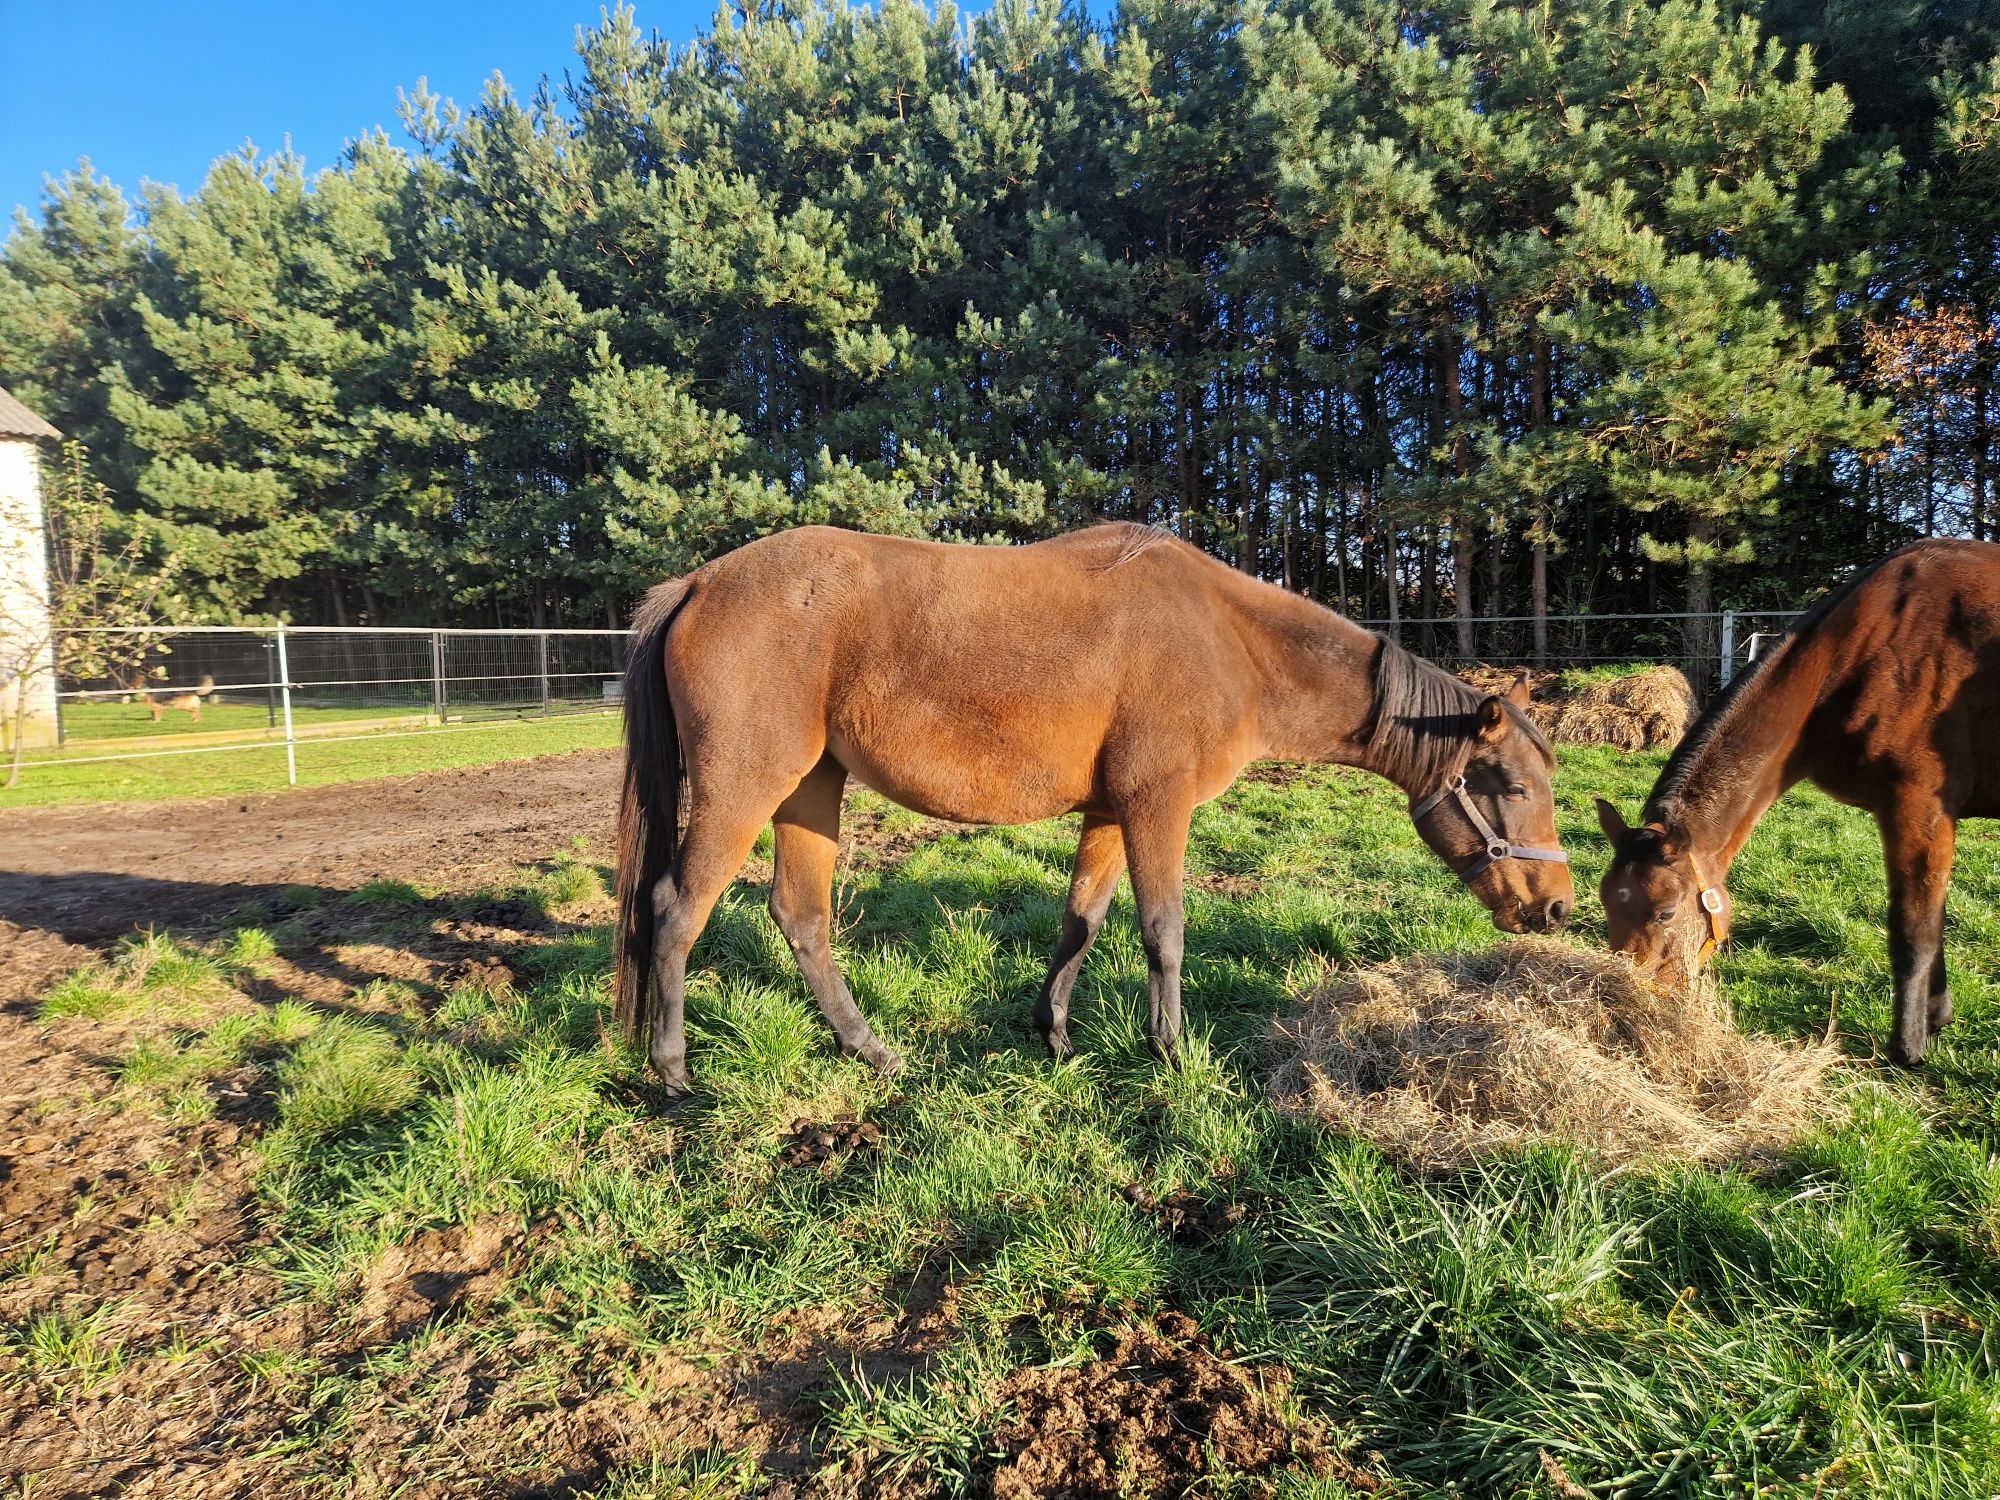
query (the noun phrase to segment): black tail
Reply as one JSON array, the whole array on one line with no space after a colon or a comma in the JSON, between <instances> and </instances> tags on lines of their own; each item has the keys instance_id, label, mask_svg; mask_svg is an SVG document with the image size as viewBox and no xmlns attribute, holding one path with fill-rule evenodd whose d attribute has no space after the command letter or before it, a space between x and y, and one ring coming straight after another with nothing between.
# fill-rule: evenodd
<instances>
[{"instance_id":1,"label":"black tail","mask_svg":"<svg viewBox=\"0 0 2000 1500\"><path fill-rule=\"evenodd\" d=\"M652 892L657 881L670 870L678 854L680 801L683 771L677 728L665 675L664 654L669 627L688 594L691 580L679 578L649 590L634 618L631 651L623 681L626 763L618 832L615 1014L628 1039L642 1040L649 1028L655 920Z\"/></svg>"}]
</instances>

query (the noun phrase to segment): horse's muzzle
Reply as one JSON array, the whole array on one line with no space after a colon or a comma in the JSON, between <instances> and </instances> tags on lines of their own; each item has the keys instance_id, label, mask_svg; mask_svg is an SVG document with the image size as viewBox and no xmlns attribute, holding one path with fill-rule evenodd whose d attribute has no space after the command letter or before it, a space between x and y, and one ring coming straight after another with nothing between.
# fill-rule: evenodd
<instances>
[{"instance_id":1,"label":"horse's muzzle","mask_svg":"<svg viewBox=\"0 0 2000 1500\"><path fill-rule=\"evenodd\" d=\"M1562 898L1552 898L1543 902L1533 904L1522 903L1517 909L1520 926L1518 930L1532 932L1552 932L1561 927L1570 913L1570 903Z\"/></svg>"}]
</instances>

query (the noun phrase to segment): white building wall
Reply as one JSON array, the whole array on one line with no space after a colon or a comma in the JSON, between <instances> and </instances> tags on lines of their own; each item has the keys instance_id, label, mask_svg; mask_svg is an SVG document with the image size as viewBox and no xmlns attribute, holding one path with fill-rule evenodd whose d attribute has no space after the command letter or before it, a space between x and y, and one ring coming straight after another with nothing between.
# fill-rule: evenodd
<instances>
[{"instance_id":1,"label":"white building wall","mask_svg":"<svg viewBox=\"0 0 2000 1500\"><path fill-rule=\"evenodd\" d=\"M56 684L49 655L47 562L40 488L39 444L31 439L0 437L0 688L4 688L5 702L0 704L0 747L12 748L19 682L17 672L24 659L33 664L28 684L28 716L23 740L31 749L57 742Z\"/></svg>"}]
</instances>

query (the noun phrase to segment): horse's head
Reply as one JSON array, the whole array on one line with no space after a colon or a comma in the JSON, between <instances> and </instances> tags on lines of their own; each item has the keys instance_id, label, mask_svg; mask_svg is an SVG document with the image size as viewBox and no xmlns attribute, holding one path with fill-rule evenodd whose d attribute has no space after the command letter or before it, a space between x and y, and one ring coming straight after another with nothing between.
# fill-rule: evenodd
<instances>
[{"instance_id":1,"label":"horse's head","mask_svg":"<svg viewBox=\"0 0 2000 1500\"><path fill-rule=\"evenodd\" d=\"M1596 804L1600 825L1614 853L1600 886L1612 949L1628 955L1642 971L1661 983L1687 983L1728 934L1731 906L1719 879L1712 882L1685 829L1671 820L1630 827L1611 804L1600 798Z\"/></svg>"},{"instance_id":2,"label":"horse's head","mask_svg":"<svg viewBox=\"0 0 2000 1500\"><path fill-rule=\"evenodd\" d=\"M1517 681L1507 695L1484 697L1472 715L1472 743L1461 772L1412 801L1412 819L1426 844L1458 875L1489 910L1496 928L1511 933L1553 930L1574 909L1575 895L1566 854L1561 850L1555 824L1551 777L1554 755L1521 710L1527 700L1526 681Z\"/></svg>"}]
</instances>

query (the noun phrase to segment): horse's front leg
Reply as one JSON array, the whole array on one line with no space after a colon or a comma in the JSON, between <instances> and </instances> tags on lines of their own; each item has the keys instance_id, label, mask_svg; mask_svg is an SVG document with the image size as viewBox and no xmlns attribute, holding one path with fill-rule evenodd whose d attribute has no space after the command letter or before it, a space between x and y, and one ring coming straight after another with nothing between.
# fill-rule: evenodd
<instances>
[{"instance_id":1,"label":"horse's front leg","mask_svg":"<svg viewBox=\"0 0 2000 1500\"><path fill-rule=\"evenodd\" d=\"M1161 787L1131 801L1120 811L1120 821L1149 973L1149 1037L1153 1054L1162 1061L1177 1061L1182 1028L1180 986L1184 939L1184 862L1194 800L1190 789Z\"/></svg>"},{"instance_id":2,"label":"horse's front leg","mask_svg":"<svg viewBox=\"0 0 2000 1500\"><path fill-rule=\"evenodd\" d=\"M1892 1060L1909 1067L1922 1061L1931 1035L1953 1017L1946 979L1943 938L1946 898L1955 855L1955 822L1934 795L1901 797L1876 815L1883 839L1889 890L1889 942L1894 986L1895 1012L1889 1051Z\"/></svg>"},{"instance_id":3,"label":"horse's front leg","mask_svg":"<svg viewBox=\"0 0 2000 1500\"><path fill-rule=\"evenodd\" d=\"M1081 966L1104 921L1125 863L1124 839L1116 822L1086 815L1081 834L1061 934L1035 1008L1035 1022L1053 1056L1060 1060L1073 1054L1068 1031L1069 1000Z\"/></svg>"}]
</instances>

